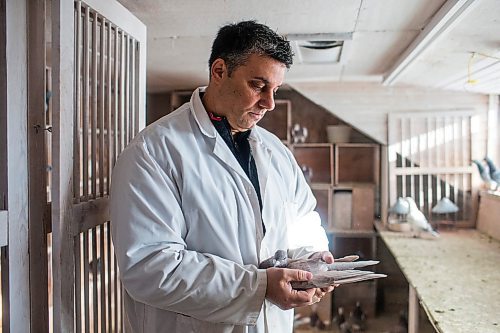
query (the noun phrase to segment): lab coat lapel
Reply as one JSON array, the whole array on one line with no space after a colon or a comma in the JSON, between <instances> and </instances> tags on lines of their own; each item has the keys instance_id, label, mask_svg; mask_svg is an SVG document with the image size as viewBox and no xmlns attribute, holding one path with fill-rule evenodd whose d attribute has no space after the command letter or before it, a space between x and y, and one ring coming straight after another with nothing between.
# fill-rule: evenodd
<instances>
[{"instance_id":1,"label":"lab coat lapel","mask_svg":"<svg viewBox=\"0 0 500 333\"><path fill-rule=\"evenodd\" d=\"M249 138L253 157L256 163L257 170L258 174L261 196L264 204L265 200L266 188L271 160L272 153L270 149L263 143L258 134L259 129L257 127L253 129L251 134Z\"/></svg>"},{"instance_id":2,"label":"lab coat lapel","mask_svg":"<svg viewBox=\"0 0 500 333\"><path fill-rule=\"evenodd\" d=\"M247 176L244 171L241 167L236 158L231 151L224 140L220 135L217 135L215 139L215 143L214 147L213 152L218 158L228 166L234 170L237 174L248 182L250 182Z\"/></svg>"}]
</instances>

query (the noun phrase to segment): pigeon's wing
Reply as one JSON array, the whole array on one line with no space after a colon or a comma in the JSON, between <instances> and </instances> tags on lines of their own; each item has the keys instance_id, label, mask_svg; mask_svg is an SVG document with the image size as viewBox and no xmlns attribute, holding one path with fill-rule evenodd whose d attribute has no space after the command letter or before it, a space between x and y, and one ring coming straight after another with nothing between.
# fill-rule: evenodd
<instances>
[{"instance_id":1,"label":"pigeon's wing","mask_svg":"<svg viewBox=\"0 0 500 333\"><path fill-rule=\"evenodd\" d=\"M291 282L292 288L297 289L322 288L337 284L342 284L355 282L360 281L369 280L372 278L369 276L377 276L380 274L376 274L370 271L350 270L345 270L343 271L327 271L323 272L313 275L312 279L308 281L295 281Z\"/></svg>"}]
</instances>

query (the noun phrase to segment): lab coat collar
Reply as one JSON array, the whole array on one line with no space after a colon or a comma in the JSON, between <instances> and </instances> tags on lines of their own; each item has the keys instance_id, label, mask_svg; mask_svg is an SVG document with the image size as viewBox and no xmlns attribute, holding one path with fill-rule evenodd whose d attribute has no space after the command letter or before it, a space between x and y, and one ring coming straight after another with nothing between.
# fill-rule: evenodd
<instances>
[{"instance_id":1,"label":"lab coat collar","mask_svg":"<svg viewBox=\"0 0 500 333\"><path fill-rule=\"evenodd\" d=\"M205 108L200 97L200 92L205 92L206 87L198 87L193 93L190 100L191 106L191 110L196 121L202 133L207 136L211 138L216 138L217 132L211 121Z\"/></svg>"},{"instance_id":2,"label":"lab coat collar","mask_svg":"<svg viewBox=\"0 0 500 333\"><path fill-rule=\"evenodd\" d=\"M192 113L199 127L203 134L212 138L216 138L217 132L211 121L205 108L200 97L200 92L205 92L207 86L196 88L196 90L193 93L190 100ZM258 126L252 129L249 139L254 141L258 144L264 144L259 132Z\"/></svg>"}]
</instances>

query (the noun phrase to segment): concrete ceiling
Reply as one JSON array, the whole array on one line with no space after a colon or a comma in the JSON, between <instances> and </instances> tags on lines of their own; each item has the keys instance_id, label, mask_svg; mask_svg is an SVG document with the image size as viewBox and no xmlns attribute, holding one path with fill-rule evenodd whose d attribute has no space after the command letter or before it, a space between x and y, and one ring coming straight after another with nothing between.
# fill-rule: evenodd
<instances>
[{"instance_id":1,"label":"concrete ceiling","mask_svg":"<svg viewBox=\"0 0 500 333\"><path fill-rule=\"evenodd\" d=\"M176 1L154 0L118 0L148 26L147 88L149 92L189 89L208 82L208 59L212 41L218 29L224 24L253 18L287 36L298 34L353 34L339 63L325 64L309 64L296 62L286 76L286 83L303 82L378 82L391 85L413 85L494 94L500 94L500 4L498 0L315 0L308 1L290 0L259 1L255 0L192 0Z\"/></svg>"}]
</instances>

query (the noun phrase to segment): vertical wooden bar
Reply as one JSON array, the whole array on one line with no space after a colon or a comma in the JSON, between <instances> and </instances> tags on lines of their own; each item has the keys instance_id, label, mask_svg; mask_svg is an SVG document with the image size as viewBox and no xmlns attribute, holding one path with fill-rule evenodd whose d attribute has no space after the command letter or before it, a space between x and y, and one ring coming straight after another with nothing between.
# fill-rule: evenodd
<instances>
[{"instance_id":1,"label":"vertical wooden bar","mask_svg":"<svg viewBox=\"0 0 500 333\"><path fill-rule=\"evenodd\" d=\"M131 121L130 112L130 52L130 38L128 34L124 34L124 95L124 122L125 142L124 147L127 145L131 138L130 127L130 119Z\"/></svg>"},{"instance_id":2,"label":"vertical wooden bar","mask_svg":"<svg viewBox=\"0 0 500 333\"><path fill-rule=\"evenodd\" d=\"M82 155L81 160L82 170L81 181L83 189L82 198L85 202L88 198L89 193L88 186L88 180L89 176L88 167L88 159L89 155L88 150L89 122L89 102L90 98L89 87L90 63L89 54L90 50L89 41L89 37L90 11L88 7L85 7L85 16L83 24L83 82L82 97L83 101L82 116Z\"/></svg>"},{"instance_id":3,"label":"vertical wooden bar","mask_svg":"<svg viewBox=\"0 0 500 333\"><path fill-rule=\"evenodd\" d=\"M121 133L120 124L121 120L120 111L120 82L119 78L120 72L119 67L120 69L120 32L118 28L119 27L115 27L115 41L114 64L115 67L114 76L114 112L115 119L114 124L114 135L113 139L114 143L114 147L113 166L115 165L116 159L121 151L121 139L120 141Z\"/></svg>"},{"instance_id":4,"label":"vertical wooden bar","mask_svg":"<svg viewBox=\"0 0 500 333\"><path fill-rule=\"evenodd\" d=\"M113 328L112 323L112 292L113 288L112 283L112 245L111 240L110 225L108 221L106 224L106 236L107 244L106 248L107 252L106 255L107 261L106 259L107 265L106 264L107 270L106 269L107 274L107 301L106 303L108 307L107 316L107 332L111 332Z\"/></svg>"},{"instance_id":5,"label":"vertical wooden bar","mask_svg":"<svg viewBox=\"0 0 500 333\"><path fill-rule=\"evenodd\" d=\"M46 10L44 1L28 1L28 8L28 95L28 118L29 128L28 135L29 191L29 242L30 254L29 258L30 284L30 301L31 321L30 326L32 332L49 332L48 305L48 262L46 228L47 224L44 213L47 205L46 176L46 168L47 164L45 138L48 133L46 129L46 85L45 26Z\"/></svg>"},{"instance_id":6,"label":"vertical wooden bar","mask_svg":"<svg viewBox=\"0 0 500 333\"><path fill-rule=\"evenodd\" d=\"M53 257L58 259L53 260L54 302L54 333L74 332L74 260L73 249L74 239L71 233L73 193L73 165L74 95L74 71L69 69L74 69L74 1L52 0L52 65L53 95L52 99L53 115L53 176L52 217Z\"/></svg>"},{"instance_id":7,"label":"vertical wooden bar","mask_svg":"<svg viewBox=\"0 0 500 333\"><path fill-rule=\"evenodd\" d=\"M98 106L98 127L99 131L98 162L99 170L98 174L99 178L99 191L97 197L104 197L105 179L105 109L106 87L105 86L106 75L106 19L102 16L100 19L100 44L99 51L100 49L99 65L100 63L99 72L99 83Z\"/></svg>"},{"instance_id":8,"label":"vertical wooden bar","mask_svg":"<svg viewBox=\"0 0 500 333\"><path fill-rule=\"evenodd\" d=\"M119 285L118 282L118 269L115 255L113 250L113 266L114 272L113 277L113 281L114 299L113 297L114 305L114 326L117 331L119 331L119 311L118 292Z\"/></svg>"},{"instance_id":9,"label":"vertical wooden bar","mask_svg":"<svg viewBox=\"0 0 500 333\"><path fill-rule=\"evenodd\" d=\"M406 133L405 128L406 118L402 117L401 120L401 163L402 169L406 168L406 157L405 153L406 147ZM401 196L405 197L410 195L407 193L406 182L407 176L402 176L401 180L402 187Z\"/></svg>"},{"instance_id":10,"label":"vertical wooden bar","mask_svg":"<svg viewBox=\"0 0 500 333\"><path fill-rule=\"evenodd\" d=\"M136 49L137 44L135 39L132 39L131 44L131 49L132 47L131 54L131 83L130 87L131 91L131 129L132 139L137 133L137 114L136 116L137 109L136 102L137 98L136 93L137 95L136 78L137 70L136 65L137 47Z\"/></svg>"},{"instance_id":11,"label":"vertical wooden bar","mask_svg":"<svg viewBox=\"0 0 500 333\"><path fill-rule=\"evenodd\" d=\"M98 241L97 236L97 227L93 227L89 232L91 231L92 249L92 263L91 267L92 271L92 287L93 295L92 299L93 327L93 332L98 332L99 328L99 320L98 322L99 314L99 303L98 288L99 274L98 269L99 263L98 261L99 259L97 255L97 245Z\"/></svg>"},{"instance_id":12,"label":"vertical wooden bar","mask_svg":"<svg viewBox=\"0 0 500 333\"><path fill-rule=\"evenodd\" d=\"M100 251L99 255L100 261L100 276L99 274L100 280L100 302L101 306L100 311L100 324L101 332L106 332L106 292L105 275L107 271L106 259L105 252L105 224L101 224L99 227L99 237L100 243L99 247Z\"/></svg>"},{"instance_id":13,"label":"vertical wooden bar","mask_svg":"<svg viewBox=\"0 0 500 333\"><path fill-rule=\"evenodd\" d=\"M91 48L92 60L91 89L92 87L91 96L91 100L92 102L90 116L90 132L91 136L90 140L91 144L91 155L90 159L91 165L91 183L90 198L96 198L97 188L97 120L98 116L97 112L98 104L98 33L98 14L93 11L92 30L92 44Z\"/></svg>"},{"instance_id":14,"label":"vertical wooden bar","mask_svg":"<svg viewBox=\"0 0 500 333\"><path fill-rule=\"evenodd\" d=\"M125 42L126 38L125 31L121 30L120 41L120 66L119 71L120 86L119 93L120 91L119 100L119 117L118 115L119 123L119 134L120 132L119 141L119 154L125 148L126 142L126 123L125 114L126 116L125 107L125 56L125 48L126 44Z\"/></svg>"},{"instance_id":15,"label":"vertical wooden bar","mask_svg":"<svg viewBox=\"0 0 500 333\"><path fill-rule=\"evenodd\" d=\"M113 120L112 105L113 100L112 83L112 40L113 35L112 32L112 24L108 22L108 30L107 58L107 92L106 96L107 102L106 112L107 118L107 127L106 125L107 133L106 139L107 145L107 156L106 160L107 164L106 185L106 194L110 194L110 188L111 172L113 164L112 165L113 145L113 141L114 133L112 125Z\"/></svg>"},{"instance_id":16,"label":"vertical wooden bar","mask_svg":"<svg viewBox=\"0 0 500 333\"><path fill-rule=\"evenodd\" d=\"M81 266L82 259L81 258L81 234L75 236L76 241L74 245L75 263L75 315L76 319L75 328L76 333L82 332L82 328L81 313L82 309L81 307L82 303L81 276L82 275Z\"/></svg>"},{"instance_id":17,"label":"vertical wooden bar","mask_svg":"<svg viewBox=\"0 0 500 333\"><path fill-rule=\"evenodd\" d=\"M75 83L75 101L74 124L74 129L73 138L74 142L73 149L74 160L73 171L73 180L74 178L73 186L74 202L76 203L80 202L81 193L80 182L81 175L80 162L80 150L81 146L80 137L81 139L80 130L81 126L80 126L82 103L82 45L82 9L81 2L77 0L76 4L75 15Z\"/></svg>"},{"instance_id":18,"label":"vertical wooden bar","mask_svg":"<svg viewBox=\"0 0 500 333\"><path fill-rule=\"evenodd\" d=\"M89 231L83 231L83 261L84 265L83 282L84 288L83 292L84 296L84 320L85 332L90 332L90 324L89 293Z\"/></svg>"}]
</instances>

